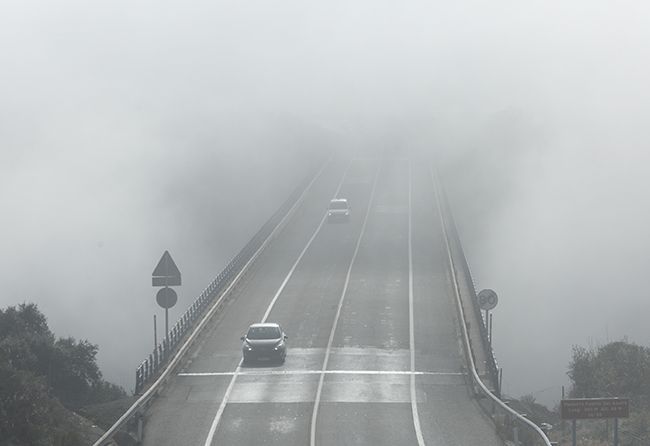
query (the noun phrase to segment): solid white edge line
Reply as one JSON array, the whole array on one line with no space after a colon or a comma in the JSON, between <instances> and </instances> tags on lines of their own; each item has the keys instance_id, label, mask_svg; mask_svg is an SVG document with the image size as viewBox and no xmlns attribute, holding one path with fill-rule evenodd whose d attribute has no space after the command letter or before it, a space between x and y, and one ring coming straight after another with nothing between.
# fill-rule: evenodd
<instances>
[{"instance_id":1,"label":"solid white edge line","mask_svg":"<svg viewBox=\"0 0 650 446\"><path fill-rule=\"evenodd\" d=\"M412 163L409 159L409 176L408 199L408 259L409 277L408 282L409 306L410 367L411 370L410 381L411 407L414 426L419 446L425 446L425 444L421 428L417 403L417 396L415 382L415 348L414 323L414 307L413 276L412 230Z\"/></svg>"},{"instance_id":2,"label":"solid white edge line","mask_svg":"<svg viewBox=\"0 0 650 446\"><path fill-rule=\"evenodd\" d=\"M466 355L468 363L469 373L474 382L476 382L484 393L505 411L514 416L515 418L528 426L538 434L546 446L551 446L551 442L541 428L518 412L508 406L489 390L480 378L477 372L471 352L471 347L461 300L461 296L456 273L448 235L446 225L443 214L443 208L441 203L439 187L441 184L438 176L431 167L430 174L434 189L437 205L448 255L449 267L451 272L459 317L459 323L464 340Z\"/></svg>"},{"instance_id":3,"label":"solid white edge line","mask_svg":"<svg viewBox=\"0 0 650 446\"><path fill-rule=\"evenodd\" d=\"M333 157L330 157L321 168L303 191L300 196L287 212L258 249L224 291L222 291L218 299L212 303L206 313L198 324L188 337L184 344L180 347L175 355L158 378L127 410L99 439L95 442L93 446L101 446L112 440L113 436L117 431L140 407L144 405L153 398L158 389L166 380L188 350L198 335L217 310L221 302L247 270L254 261L266 247L269 242L284 225L286 221L289 217L301 203L307 193L332 161Z\"/></svg>"},{"instance_id":4,"label":"solid white edge line","mask_svg":"<svg viewBox=\"0 0 650 446\"><path fill-rule=\"evenodd\" d=\"M327 368L328 363L334 336L349 283L353 266L356 259L365 230L374 199L376 187L381 169L381 163L377 170L363 223L347 273L334 321L329 337L318 385L312 413L310 428L310 446L315 446L316 423L321 396L325 373L323 373Z\"/></svg>"},{"instance_id":5,"label":"solid white edge line","mask_svg":"<svg viewBox=\"0 0 650 446\"><path fill-rule=\"evenodd\" d=\"M283 281L266 310L261 322L265 322L280 295L284 289L304 255L320 231L327 217L326 213L322 218L318 226L294 263L291 269ZM241 359L238 364L226 391L211 425L208 435L204 444L206 446L211 446L215 434L219 423L224 411L235 383L240 372L243 359ZM337 197L343 184L352 163L351 159L338 184L334 197Z\"/></svg>"}]
</instances>

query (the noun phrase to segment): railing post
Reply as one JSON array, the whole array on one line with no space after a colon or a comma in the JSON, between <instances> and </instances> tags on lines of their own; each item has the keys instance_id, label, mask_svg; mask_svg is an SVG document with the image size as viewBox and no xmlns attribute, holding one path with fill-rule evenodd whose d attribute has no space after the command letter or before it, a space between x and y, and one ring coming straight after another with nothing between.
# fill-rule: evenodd
<instances>
[{"instance_id":1,"label":"railing post","mask_svg":"<svg viewBox=\"0 0 650 446\"><path fill-rule=\"evenodd\" d=\"M138 444L141 444L143 440L143 416L140 412L136 415L137 419L137 440Z\"/></svg>"},{"instance_id":2,"label":"railing post","mask_svg":"<svg viewBox=\"0 0 650 446\"><path fill-rule=\"evenodd\" d=\"M518 427L515 420L515 422L513 424L513 439L515 446L520 446L519 441L519 436Z\"/></svg>"}]
</instances>

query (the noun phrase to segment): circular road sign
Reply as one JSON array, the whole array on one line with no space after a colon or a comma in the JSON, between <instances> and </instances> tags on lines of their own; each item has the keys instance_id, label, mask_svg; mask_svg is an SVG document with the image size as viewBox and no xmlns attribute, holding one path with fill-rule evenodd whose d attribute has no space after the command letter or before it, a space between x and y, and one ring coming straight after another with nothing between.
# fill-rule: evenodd
<instances>
[{"instance_id":1,"label":"circular road sign","mask_svg":"<svg viewBox=\"0 0 650 446\"><path fill-rule=\"evenodd\" d=\"M478 299L479 307L483 310L490 310L494 309L497 305L498 301L498 296L493 290L489 289L485 289L478 293Z\"/></svg>"},{"instance_id":2,"label":"circular road sign","mask_svg":"<svg viewBox=\"0 0 650 446\"><path fill-rule=\"evenodd\" d=\"M167 309L171 308L176 304L177 300L177 295L175 291L171 288L165 287L166 288L161 288L158 292L156 296L157 303L163 308Z\"/></svg>"}]
</instances>

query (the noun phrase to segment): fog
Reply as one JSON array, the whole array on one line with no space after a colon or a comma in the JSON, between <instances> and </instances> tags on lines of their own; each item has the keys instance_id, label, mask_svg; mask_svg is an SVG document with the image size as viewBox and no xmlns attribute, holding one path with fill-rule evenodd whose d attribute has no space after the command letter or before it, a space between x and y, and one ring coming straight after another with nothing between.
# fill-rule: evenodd
<instances>
[{"instance_id":1,"label":"fog","mask_svg":"<svg viewBox=\"0 0 650 446\"><path fill-rule=\"evenodd\" d=\"M169 314L174 321L296 185L308 160L323 151L395 146L437 157L478 288L494 288L501 297L495 313L495 349L504 373L505 392L515 396L530 393L548 405L559 398L573 344L596 345L623 338L648 344L646 273L649 267L648 140L650 28L646 26L650 7L641 2L575 1L562 3L497 1L423 2L357 1L306 2L302 1L87 2L67 0L55 3L35 0L4 2L0 9L0 250L0 307L33 300L45 312L56 335L86 338L100 345L99 361L106 378L132 389L134 368L152 346L151 315L159 314L149 276L163 251L169 249L184 276L178 305Z\"/></svg>"}]
</instances>

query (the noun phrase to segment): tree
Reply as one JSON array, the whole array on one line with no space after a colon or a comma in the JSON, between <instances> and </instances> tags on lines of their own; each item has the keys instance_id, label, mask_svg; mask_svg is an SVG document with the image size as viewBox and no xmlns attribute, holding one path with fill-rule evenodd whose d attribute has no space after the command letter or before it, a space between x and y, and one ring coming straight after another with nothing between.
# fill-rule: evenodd
<instances>
[{"instance_id":1,"label":"tree","mask_svg":"<svg viewBox=\"0 0 650 446\"><path fill-rule=\"evenodd\" d=\"M608 344L598 349L598 353L595 357L594 368L594 379L599 390L606 396L617 396L630 398L637 403L647 401L648 381L650 377L650 352L648 348L625 342L620 341Z\"/></svg>"},{"instance_id":2,"label":"tree","mask_svg":"<svg viewBox=\"0 0 650 446\"><path fill-rule=\"evenodd\" d=\"M650 349L624 341L617 341L595 349L587 349L583 347L574 347L572 360L567 373L572 382L571 397L622 397L629 398L635 403L644 407L650 407Z\"/></svg>"},{"instance_id":3,"label":"tree","mask_svg":"<svg viewBox=\"0 0 650 446\"><path fill-rule=\"evenodd\" d=\"M65 406L76 408L84 404L102 403L127 396L122 388L104 381L96 361L98 346L86 340L78 341L73 338L56 338L49 328L45 317L34 304L22 304L17 307L11 307L0 311L0 446L32 445L73 446L81 444Z\"/></svg>"},{"instance_id":4,"label":"tree","mask_svg":"<svg viewBox=\"0 0 650 446\"><path fill-rule=\"evenodd\" d=\"M29 372L16 370L5 364L0 364L0 445L26 445L41 446L64 445L75 446L80 444L76 435L70 431L63 407L55 399L50 397L47 387L43 379Z\"/></svg>"},{"instance_id":5,"label":"tree","mask_svg":"<svg viewBox=\"0 0 650 446\"><path fill-rule=\"evenodd\" d=\"M587 349L579 346L573 346L573 358L567 373L572 383L571 397L582 398L592 396L597 393L594 377L594 355L593 351Z\"/></svg>"},{"instance_id":6,"label":"tree","mask_svg":"<svg viewBox=\"0 0 650 446\"><path fill-rule=\"evenodd\" d=\"M47 319L38 309L36 304L30 303L23 303L17 307L8 307L4 312L0 309L0 339L9 335L30 337L34 335L43 337L53 339L54 337L47 324Z\"/></svg>"},{"instance_id":7,"label":"tree","mask_svg":"<svg viewBox=\"0 0 650 446\"><path fill-rule=\"evenodd\" d=\"M102 376L96 363L97 346L86 341L77 341L73 338L61 338L54 343L50 383L56 395L65 403L75 406L89 402L91 389L102 381Z\"/></svg>"}]
</instances>

